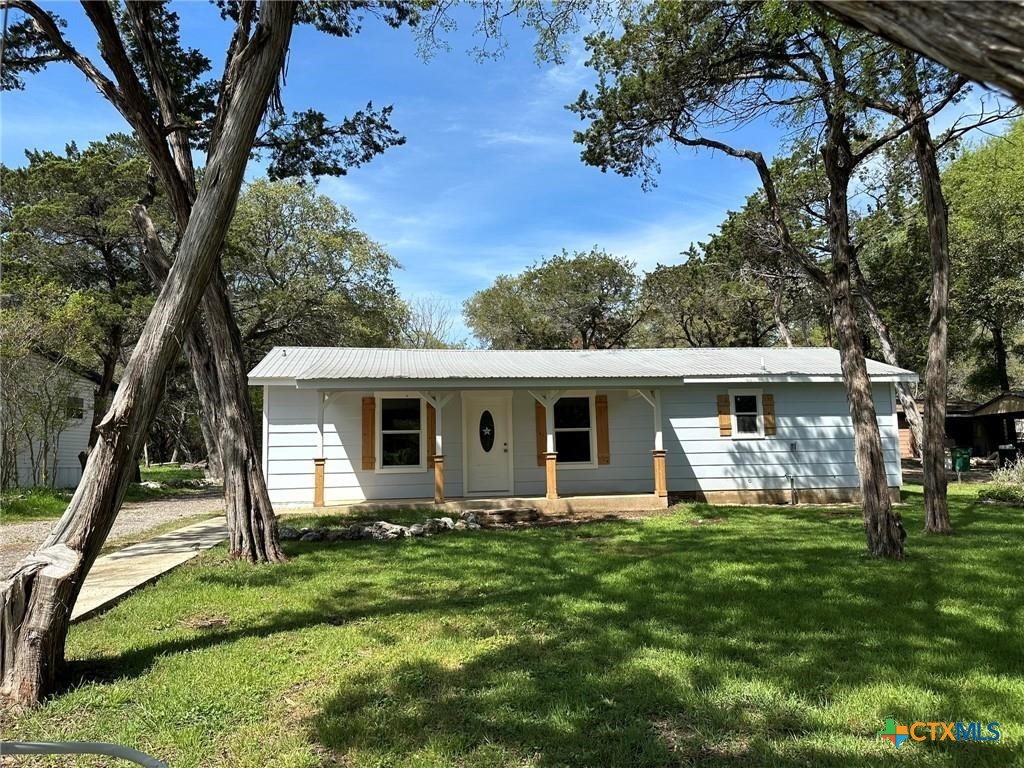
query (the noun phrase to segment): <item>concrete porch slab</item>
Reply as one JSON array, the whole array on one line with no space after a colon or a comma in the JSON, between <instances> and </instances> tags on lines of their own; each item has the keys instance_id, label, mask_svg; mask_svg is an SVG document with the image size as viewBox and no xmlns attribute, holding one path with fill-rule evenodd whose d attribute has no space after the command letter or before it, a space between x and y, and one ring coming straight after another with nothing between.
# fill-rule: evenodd
<instances>
[{"instance_id":1,"label":"concrete porch slab","mask_svg":"<svg viewBox=\"0 0 1024 768\"><path fill-rule=\"evenodd\" d=\"M448 500L441 504L435 504L432 499L389 499L332 501L321 507L287 508L275 509L276 515L283 516L298 514L337 514L362 513L367 514L382 513L397 509L420 511L427 513L460 513L466 511L481 511L510 508L533 508L545 515L566 516L578 515L582 516L614 514L620 512L653 512L668 509L668 499L650 494L621 494L566 496L556 499L541 497L462 497Z\"/></svg>"}]
</instances>

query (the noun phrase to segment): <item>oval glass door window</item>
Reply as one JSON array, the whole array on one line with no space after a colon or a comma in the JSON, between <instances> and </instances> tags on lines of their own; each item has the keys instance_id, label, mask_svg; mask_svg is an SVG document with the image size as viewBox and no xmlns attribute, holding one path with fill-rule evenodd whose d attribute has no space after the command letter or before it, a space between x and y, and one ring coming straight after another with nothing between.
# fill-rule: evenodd
<instances>
[{"instance_id":1,"label":"oval glass door window","mask_svg":"<svg viewBox=\"0 0 1024 768\"><path fill-rule=\"evenodd\" d=\"M493 417L490 411L484 410L480 417L479 432L481 446L484 452L490 452L493 446L495 438L495 426Z\"/></svg>"}]
</instances>

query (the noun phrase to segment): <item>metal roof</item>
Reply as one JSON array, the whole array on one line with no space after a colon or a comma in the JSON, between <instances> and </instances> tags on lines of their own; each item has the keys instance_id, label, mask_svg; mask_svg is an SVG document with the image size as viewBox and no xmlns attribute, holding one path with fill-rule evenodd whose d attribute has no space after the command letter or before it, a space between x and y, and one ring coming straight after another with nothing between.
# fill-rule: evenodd
<instances>
[{"instance_id":1,"label":"metal roof","mask_svg":"<svg viewBox=\"0 0 1024 768\"><path fill-rule=\"evenodd\" d=\"M587 350L496 350L294 347L275 347L249 372L249 384L293 384L298 387L349 388L410 385L452 387L474 384L489 386L600 383L636 386L646 383L679 383L705 380L726 381L841 381L839 352L831 348L699 348ZM915 381L918 377L912 372L869 359L867 372L876 381Z\"/></svg>"}]
</instances>

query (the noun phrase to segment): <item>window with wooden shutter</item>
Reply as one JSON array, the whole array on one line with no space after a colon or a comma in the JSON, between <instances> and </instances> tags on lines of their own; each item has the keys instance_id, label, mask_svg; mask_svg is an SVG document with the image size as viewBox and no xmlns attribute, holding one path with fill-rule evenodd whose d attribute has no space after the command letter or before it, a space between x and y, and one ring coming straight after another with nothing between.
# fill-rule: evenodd
<instances>
[{"instance_id":1,"label":"window with wooden shutter","mask_svg":"<svg viewBox=\"0 0 1024 768\"><path fill-rule=\"evenodd\" d=\"M375 452L376 432L375 396L364 396L362 400L362 422L361 426L362 454L362 470L375 470L376 460Z\"/></svg>"},{"instance_id":2,"label":"window with wooden shutter","mask_svg":"<svg viewBox=\"0 0 1024 768\"><path fill-rule=\"evenodd\" d=\"M545 407L539 402L535 400L535 422L536 444L536 456L537 466L545 466L545 459L547 435Z\"/></svg>"},{"instance_id":3,"label":"window with wooden shutter","mask_svg":"<svg viewBox=\"0 0 1024 768\"><path fill-rule=\"evenodd\" d=\"M607 395L601 394L595 396L595 407L596 433L598 465L606 465L610 464L610 449L608 419L608 404Z\"/></svg>"},{"instance_id":4,"label":"window with wooden shutter","mask_svg":"<svg viewBox=\"0 0 1024 768\"><path fill-rule=\"evenodd\" d=\"M436 412L434 406L427 402L426 407L426 416L427 428L426 432L427 448L427 468L434 468L434 460L436 453Z\"/></svg>"},{"instance_id":5,"label":"window with wooden shutter","mask_svg":"<svg viewBox=\"0 0 1024 768\"><path fill-rule=\"evenodd\" d=\"M776 420L773 394L763 394L761 400L763 417L764 431L765 435L776 435Z\"/></svg>"},{"instance_id":6,"label":"window with wooden shutter","mask_svg":"<svg viewBox=\"0 0 1024 768\"><path fill-rule=\"evenodd\" d=\"M717 407L720 436L725 437L731 437L732 433L732 420L730 398L728 394L717 395Z\"/></svg>"}]
</instances>

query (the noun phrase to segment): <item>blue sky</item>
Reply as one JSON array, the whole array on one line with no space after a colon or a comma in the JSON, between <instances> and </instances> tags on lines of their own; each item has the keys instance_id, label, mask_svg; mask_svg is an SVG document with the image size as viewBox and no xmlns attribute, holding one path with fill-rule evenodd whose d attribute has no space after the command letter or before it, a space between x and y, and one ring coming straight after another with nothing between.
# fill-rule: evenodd
<instances>
[{"instance_id":1,"label":"blue sky","mask_svg":"<svg viewBox=\"0 0 1024 768\"><path fill-rule=\"evenodd\" d=\"M300 27L293 38L284 96L287 109L315 107L338 119L367 104L394 105L392 122L408 141L343 178L322 180L320 190L355 213L359 226L384 245L403 264L395 279L405 297L433 296L457 304L501 273L514 272L563 248L584 250L596 245L636 261L641 269L678 261L691 242L702 240L758 186L750 164L707 152L665 148L659 186L644 193L637 179L620 178L583 165L571 136L581 122L563 107L594 81L581 43L574 41L563 65L538 65L533 56L532 35L509 24L508 50L497 60L478 61L468 50L475 44L469 16L448 39L452 50L423 61L411 32L368 21L363 33L346 41ZM120 117L70 65L56 65L28 80L27 90L2 95L2 162L20 165L25 148L60 149L69 139L83 143L126 128ZM179 5L184 41L205 51L218 71L231 30L207 3L193 2ZM736 142L774 155L783 134L768 123L756 123L730 136ZM95 41L76 3L53 6L69 20L68 37L85 53L95 57ZM460 321L455 336L468 335ZM261 172L254 163L249 178Z\"/></svg>"}]
</instances>

